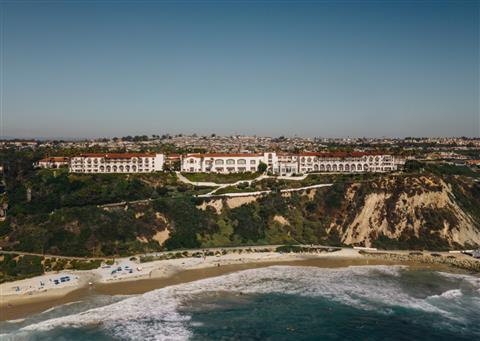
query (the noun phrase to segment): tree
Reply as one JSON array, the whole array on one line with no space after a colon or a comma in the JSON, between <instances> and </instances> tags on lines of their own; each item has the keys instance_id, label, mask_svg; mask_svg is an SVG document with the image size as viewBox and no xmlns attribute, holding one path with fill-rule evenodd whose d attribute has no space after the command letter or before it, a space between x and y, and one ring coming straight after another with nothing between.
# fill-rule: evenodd
<instances>
[{"instance_id":1,"label":"tree","mask_svg":"<svg viewBox=\"0 0 480 341\"><path fill-rule=\"evenodd\" d=\"M267 169L268 168L267 164L263 163L265 162L260 162L260 164L258 166L258 172L260 173L264 173Z\"/></svg>"}]
</instances>

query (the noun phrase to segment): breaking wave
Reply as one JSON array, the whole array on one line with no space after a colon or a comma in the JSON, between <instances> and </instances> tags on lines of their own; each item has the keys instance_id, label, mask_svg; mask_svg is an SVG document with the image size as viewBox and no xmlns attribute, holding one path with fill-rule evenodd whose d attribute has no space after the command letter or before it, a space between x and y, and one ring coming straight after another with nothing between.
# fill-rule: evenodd
<instances>
[{"instance_id":1,"label":"breaking wave","mask_svg":"<svg viewBox=\"0 0 480 341\"><path fill-rule=\"evenodd\" d=\"M456 319L455 314L448 310L444 301L462 297L461 289L451 289L437 295L420 298L410 294L399 282L399 278L407 268L403 266L354 266L345 268L331 269L291 266L273 266L267 268L253 269L159 289L138 296L127 298L119 302L68 316L51 319L26 326L21 331L45 331L61 327L79 328L92 326L100 328L112 336L124 339L167 340L185 340L192 336L188 326L190 317L184 308L193 300L220 293L245 294L268 294L273 293L311 297L320 297L359 309L372 310L389 315L394 307L408 308L435 314L439 314L448 319ZM472 285L480 284L474 276L454 275L451 279L467 281Z\"/></svg>"}]
</instances>

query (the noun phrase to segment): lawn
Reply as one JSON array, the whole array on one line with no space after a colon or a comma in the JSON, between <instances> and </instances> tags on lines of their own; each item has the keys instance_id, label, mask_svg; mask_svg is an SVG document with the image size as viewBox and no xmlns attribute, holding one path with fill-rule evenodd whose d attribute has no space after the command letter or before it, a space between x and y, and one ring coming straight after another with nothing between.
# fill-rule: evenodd
<instances>
[{"instance_id":1,"label":"lawn","mask_svg":"<svg viewBox=\"0 0 480 341\"><path fill-rule=\"evenodd\" d=\"M212 182L221 184L232 183L243 180L251 180L256 178L261 175L258 173L247 172L243 173L222 174L212 173L182 173L186 178L193 182Z\"/></svg>"}]
</instances>

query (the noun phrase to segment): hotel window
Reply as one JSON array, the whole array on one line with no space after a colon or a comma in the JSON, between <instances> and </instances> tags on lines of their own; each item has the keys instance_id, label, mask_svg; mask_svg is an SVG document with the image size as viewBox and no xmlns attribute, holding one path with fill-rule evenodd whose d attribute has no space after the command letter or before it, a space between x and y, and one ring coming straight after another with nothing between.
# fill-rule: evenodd
<instances>
[{"instance_id":1,"label":"hotel window","mask_svg":"<svg viewBox=\"0 0 480 341\"><path fill-rule=\"evenodd\" d=\"M250 164L253 165L257 164L256 163L256 160L250 160Z\"/></svg>"},{"instance_id":2,"label":"hotel window","mask_svg":"<svg viewBox=\"0 0 480 341\"><path fill-rule=\"evenodd\" d=\"M246 164L246 160L244 159L239 159L238 161L237 159L237 164L240 165L245 165Z\"/></svg>"},{"instance_id":3,"label":"hotel window","mask_svg":"<svg viewBox=\"0 0 480 341\"><path fill-rule=\"evenodd\" d=\"M225 162L221 159L217 159L216 161L215 159L215 165L223 165L224 163Z\"/></svg>"},{"instance_id":4,"label":"hotel window","mask_svg":"<svg viewBox=\"0 0 480 341\"><path fill-rule=\"evenodd\" d=\"M226 162L227 165L234 165L235 164L235 160L233 159L228 159Z\"/></svg>"}]
</instances>

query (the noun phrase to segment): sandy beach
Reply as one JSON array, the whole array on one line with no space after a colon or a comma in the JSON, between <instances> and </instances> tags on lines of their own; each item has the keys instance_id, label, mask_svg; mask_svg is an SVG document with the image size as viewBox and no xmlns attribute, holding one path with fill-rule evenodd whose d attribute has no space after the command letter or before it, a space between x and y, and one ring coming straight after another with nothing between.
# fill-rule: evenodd
<instances>
[{"instance_id":1,"label":"sandy beach","mask_svg":"<svg viewBox=\"0 0 480 341\"><path fill-rule=\"evenodd\" d=\"M451 269L448 265L435 263L429 264L418 262L367 256L361 254L358 250L350 249L342 249L332 252L304 253L253 252L247 253L229 253L217 256L195 257L161 260L141 263L137 260L132 260L125 258L116 259L113 265L102 265L99 269L83 271L64 271L57 273L49 273L41 276L14 282L0 284L0 320L9 320L22 318L30 314L43 311L52 307L81 299L87 295L98 293L111 295L128 294L139 294L155 289L205 278L219 276L232 272L275 265L287 265L329 267L343 267L355 265L378 265L403 264L414 266L444 269Z\"/></svg>"}]
</instances>

